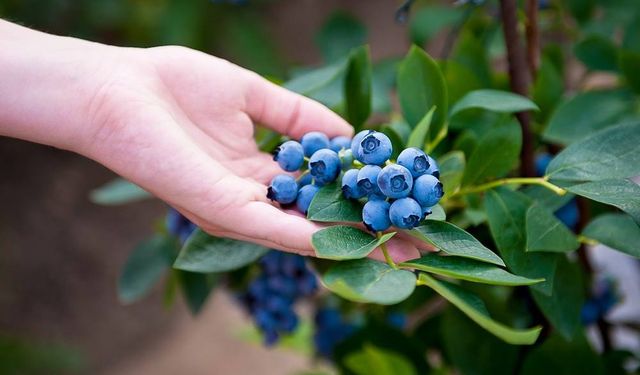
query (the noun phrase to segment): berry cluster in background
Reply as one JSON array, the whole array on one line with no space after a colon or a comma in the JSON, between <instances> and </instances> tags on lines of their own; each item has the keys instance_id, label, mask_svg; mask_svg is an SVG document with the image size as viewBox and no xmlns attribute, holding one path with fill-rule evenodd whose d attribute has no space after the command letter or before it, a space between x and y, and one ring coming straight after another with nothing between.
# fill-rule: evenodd
<instances>
[{"instance_id":1,"label":"berry cluster in background","mask_svg":"<svg viewBox=\"0 0 640 375\"><path fill-rule=\"evenodd\" d=\"M259 330L263 333L265 346L274 345L282 334L291 334L297 328L299 320L294 308L295 303L300 299L314 294L318 286L316 276L307 265L304 257L273 250L264 255L260 260L260 274L251 281L246 291L241 295L240 300L250 314Z\"/></svg>"},{"instance_id":2,"label":"berry cluster in background","mask_svg":"<svg viewBox=\"0 0 640 375\"><path fill-rule=\"evenodd\" d=\"M396 163L389 161L394 150L390 139L383 133L370 130L362 130L352 139L345 137L337 137L331 140L324 134L317 132L306 133L299 142L291 140L284 143L274 151L274 159L284 171L291 172L303 171L297 179L287 174L277 175L272 181L268 189L267 197L285 206L296 204L296 208L302 213L306 214L312 200L321 187L337 180L342 170L341 186L345 198L363 201L362 217L365 227L374 232L384 231L393 226L402 229L411 229L432 212L432 207L436 205L443 196L443 187L439 179L439 169L435 160L418 148L413 147L405 149L399 153Z\"/></svg>"},{"instance_id":3,"label":"berry cluster in background","mask_svg":"<svg viewBox=\"0 0 640 375\"><path fill-rule=\"evenodd\" d=\"M175 209L170 207L168 211L166 216L165 223L167 230L169 234L178 238L181 244L184 244L189 236L197 229L197 226L193 223L187 218Z\"/></svg>"}]
</instances>

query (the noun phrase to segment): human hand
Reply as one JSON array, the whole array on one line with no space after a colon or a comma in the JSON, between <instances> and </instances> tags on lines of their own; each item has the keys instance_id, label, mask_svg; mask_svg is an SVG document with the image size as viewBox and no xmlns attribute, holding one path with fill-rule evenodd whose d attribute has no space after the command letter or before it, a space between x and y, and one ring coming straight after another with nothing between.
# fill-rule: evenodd
<instances>
[{"instance_id":1,"label":"human hand","mask_svg":"<svg viewBox=\"0 0 640 375\"><path fill-rule=\"evenodd\" d=\"M297 140L308 131L322 131L329 136L352 135L353 129L345 121L322 105L272 84L256 74L220 59L183 47L162 47L147 49L126 49L93 44L73 44L66 39L67 53L74 56L74 70L65 73L83 75L81 90L68 91L68 95L80 92L83 96L76 99L77 109L70 117L79 124L56 146L70 149L97 161L144 188L173 206L204 230L214 235L249 241L270 247L312 256L311 235L321 227L292 212L285 212L271 204L266 197L266 186L274 175L282 172L268 154L260 152L253 138L254 121ZM419 253L410 239L394 238L388 245L391 255L398 260L416 257Z\"/></svg>"}]
</instances>

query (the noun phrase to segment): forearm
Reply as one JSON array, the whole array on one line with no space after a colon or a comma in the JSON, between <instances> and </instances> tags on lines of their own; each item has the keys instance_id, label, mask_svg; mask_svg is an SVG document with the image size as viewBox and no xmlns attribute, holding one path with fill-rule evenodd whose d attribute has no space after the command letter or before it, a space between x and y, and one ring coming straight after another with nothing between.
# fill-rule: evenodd
<instances>
[{"instance_id":1,"label":"forearm","mask_svg":"<svg viewBox=\"0 0 640 375\"><path fill-rule=\"evenodd\" d=\"M0 135L14 137L76 151L85 142L92 130L91 107L100 90L103 75L109 74L111 62L117 58L118 48L106 46L77 39L50 35L0 20Z\"/></svg>"}]
</instances>

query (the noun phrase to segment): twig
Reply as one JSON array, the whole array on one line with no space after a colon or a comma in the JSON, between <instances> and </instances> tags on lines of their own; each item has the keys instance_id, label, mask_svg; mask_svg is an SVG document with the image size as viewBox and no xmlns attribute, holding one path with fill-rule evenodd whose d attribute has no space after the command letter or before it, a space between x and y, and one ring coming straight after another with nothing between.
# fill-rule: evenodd
<instances>
[{"instance_id":1,"label":"twig","mask_svg":"<svg viewBox=\"0 0 640 375\"><path fill-rule=\"evenodd\" d=\"M526 0L526 8L527 18L526 29L527 51L527 58L532 80L536 78L540 63L540 38L538 24L538 0Z\"/></svg>"}]
</instances>

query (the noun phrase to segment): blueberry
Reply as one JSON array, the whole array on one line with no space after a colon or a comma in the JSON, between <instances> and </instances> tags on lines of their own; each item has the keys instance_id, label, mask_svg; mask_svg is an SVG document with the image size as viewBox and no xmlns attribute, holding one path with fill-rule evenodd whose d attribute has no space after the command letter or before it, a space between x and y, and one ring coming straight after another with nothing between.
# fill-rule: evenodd
<instances>
[{"instance_id":1,"label":"blueberry","mask_svg":"<svg viewBox=\"0 0 640 375\"><path fill-rule=\"evenodd\" d=\"M340 160L337 153L329 149L320 149L311 156L309 160L309 165L310 173L316 181L322 184L332 183L337 177L341 169Z\"/></svg>"},{"instance_id":2,"label":"blueberry","mask_svg":"<svg viewBox=\"0 0 640 375\"><path fill-rule=\"evenodd\" d=\"M413 191L413 197L418 203L424 207L431 207L437 204L444 194L442 183L435 177L429 174L427 174L417 178L414 182Z\"/></svg>"},{"instance_id":3,"label":"blueberry","mask_svg":"<svg viewBox=\"0 0 640 375\"><path fill-rule=\"evenodd\" d=\"M359 171L358 169L350 169L343 174L341 184L342 191L345 198L350 199L358 199L363 197L364 193L360 189L357 184L357 178Z\"/></svg>"},{"instance_id":4,"label":"blueberry","mask_svg":"<svg viewBox=\"0 0 640 375\"><path fill-rule=\"evenodd\" d=\"M428 156L429 168L426 172L426 174L429 174L434 176L435 177L439 179L440 175L439 167L436 161L430 156Z\"/></svg>"},{"instance_id":5,"label":"blueberry","mask_svg":"<svg viewBox=\"0 0 640 375\"><path fill-rule=\"evenodd\" d=\"M188 238L197 228L197 226L179 212L176 210L170 207L166 217L166 226L168 233L178 238L180 242L184 244Z\"/></svg>"},{"instance_id":6,"label":"blueberry","mask_svg":"<svg viewBox=\"0 0 640 375\"><path fill-rule=\"evenodd\" d=\"M379 166L373 165L366 165L359 170L357 177L357 185L362 192L366 195L375 194L379 194L380 192L377 183L377 179L381 169Z\"/></svg>"},{"instance_id":7,"label":"blueberry","mask_svg":"<svg viewBox=\"0 0 640 375\"><path fill-rule=\"evenodd\" d=\"M392 203L389 209L389 217L392 224L397 227L403 229L411 229L417 226L422 218L423 212L422 207L413 198L403 198L397 200Z\"/></svg>"},{"instance_id":8,"label":"blueberry","mask_svg":"<svg viewBox=\"0 0 640 375\"><path fill-rule=\"evenodd\" d=\"M353 161L354 159L352 151L350 149L346 149L339 152L339 157L341 161L341 166L343 170L347 170L352 168Z\"/></svg>"},{"instance_id":9,"label":"blueberry","mask_svg":"<svg viewBox=\"0 0 640 375\"><path fill-rule=\"evenodd\" d=\"M423 215L423 219L427 217L432 214L432 208L434 207L424 207L423 205L422 209Z\"/></svg>"},{"instance_id":10,"label":"blueberry","mask_svg":"<svg viewBox=\"0 0 640 375\"><path fill-rule=\"evenodd\" d=\"M304 152L304 156L310 157L312 155L317 151L325 148L329 148L330 144L328 137L324 134L320 132L309 132L302 137L300 142L303 148Z\"/></svg>"},{"instance_id":11,"label":"blueberry","mask_svg":"<svg viewBox=\"0 0 640 375\"><path fill-rule=\"evenodd\" d=\"M421 150L417 148L413 147L404 150L400 153L397 159L397 163L403 166L408 169L414 178L418 177L426 173L430 166L427 155Z\"/></svg>"},{"instance_id":12,"label":"blueberry","mask_svg":"<svg viewBox=\"0 0 640 375\"><path fill-rule=\"evenodd\" d=\"M278 202L284 204L292 203L296 200L298 189L298 185L296 181L293 177L289 175L282 174L274 177L268 189L267 196L270 199Z\"/></svg>"},{"instance_id":13,"label":"blueberry","mask_svg":"<svg viewBox=\"0 0 640 375\"><path fill-rule=\"evenodd\" d=\"M277 147L275 151L273 159L275 161L277 161L281 168L286 171L291 172L299 170L304 164L304 153L303 148L301 144L295 141L288 141Z\"/></svg>"},{"instance_id":14,"label":"blueberry","mask_svg":"<svg viewBox=\"0 0 640 375\"><path fill-rule=\"evenodd\" d=\"M305 185L298 191L298 195L296 200L296 204L298 211L306 215L310 204L315 195L320 188L314 185Z\"/></svg>"},{"instance_id":15,"label":"blueberry","mask_svg":"<svg viewBox=\"0 0 640 375\"><path fill-rule=\"evenodd\" d=\"M313 178L310 173L307 173L302 176L298 178L297 183L298 181L298 186L301 187L311 184Z\"/></svg>"},{"instance_id":16,"label":"blueberry","mask_svg":"<svg viewBox=\"0 0 640 375\"><path fill-rule=\"evenodd\" d=\"M553 158L554 157L547 153L543 153L536 156L535 161L535 172L537 176L544 176L548 165Z\"/></svg>"},{"instance_id":17,"label":"blueberry","mask_svg":"<svg viewBox=\"0 0 640 375\"><path fill-rule=\"evenodd\" d=\"M380 189L383 194L390 198L403 198L409 195L413 186L413 179L409 170L402 166L395 164L391 164L383 168L379 174L377 182Z\"/></svg>"},{"instance_id":18,"label":"blueberry","mask_svg":"<svg viewBox=\"0 0 640 375\"><path fill-rule=\"evenodd\" d=\"M363 206L362 215L364 224L370 231L375 232L383 231L389 228L391 224L389 217L390 204L383 200L370 200Z\"/></svg>"},{"instance_id":19,"label":"blueberry","mask_svg":"<svg viewBox=\"0 0 640 375\"><path fill-rule=\"evenodd\" d=\"M352 140L351 145L351 150L353 154L353 156L357 158L358 153L360 148L360 145L364 137L369 134L374 133L374 131L370 130L362 130L356 134Z\"/></svg>"},{"instance_id":20,"label":"blueberry","mask_svg":"<svg viewBox=\"0 0 640 375\"><path fill-rule=\"evenodd\" d=\"M385 134L378 132L373 132L366 135L365 136L360 143L360 146L354 156L360 161L366 164L378 165L382 165L391 157L392 151L392 145L390 139Z\"/></svg>"},{"instance_id":21,"label":"blueberry","mask_svg":"<svg viewBox=\"0 0 640 375\"><path fill-rule=\"evenodd\" d=\"M331 149L336 152L340 152L342 150L350 149L351 145L351 138L344 136L338 136L330 140L330 149Z\"/></svg>"},{"instance_id":22,"label":"blueberry","mask_svg":"<svg viewBox=\"0 0 640 375\"><path fill-rule=\"evenodd\" d=\"M568 227L572 229L575 229L578 223L579 217L579 211L576 200L572 199L554 213L555 216Z\"/></svg>"}]
</instances>

